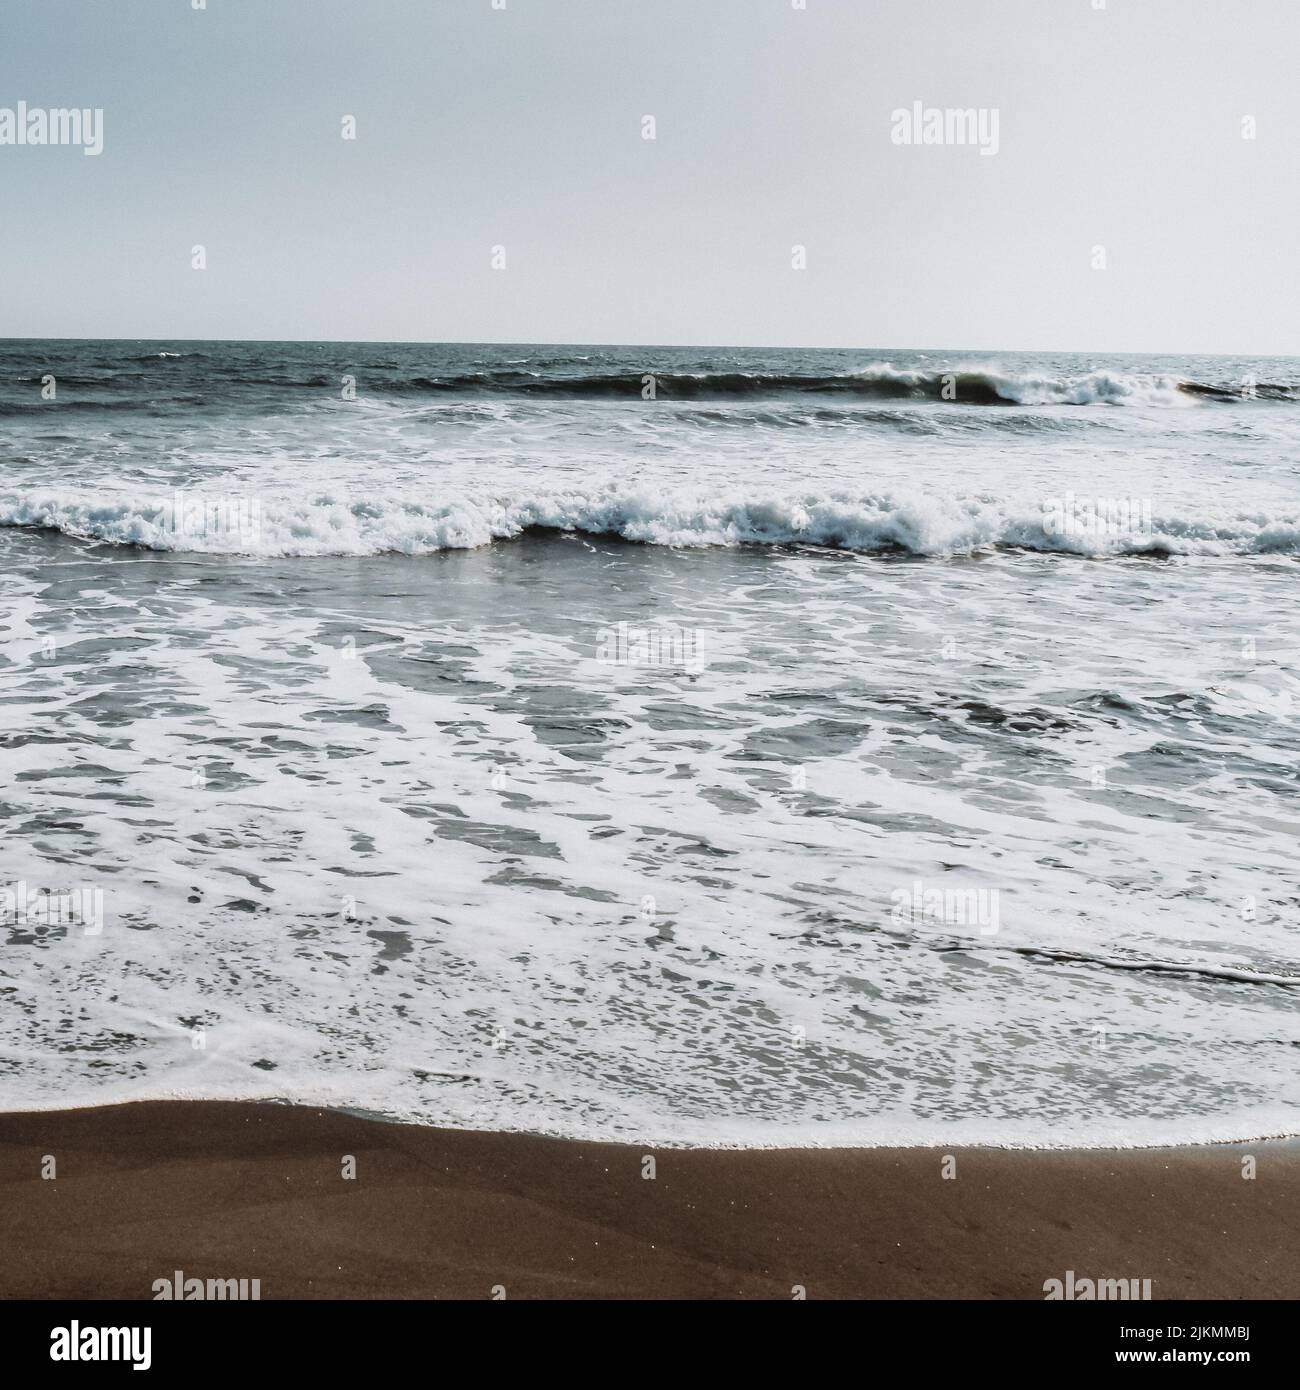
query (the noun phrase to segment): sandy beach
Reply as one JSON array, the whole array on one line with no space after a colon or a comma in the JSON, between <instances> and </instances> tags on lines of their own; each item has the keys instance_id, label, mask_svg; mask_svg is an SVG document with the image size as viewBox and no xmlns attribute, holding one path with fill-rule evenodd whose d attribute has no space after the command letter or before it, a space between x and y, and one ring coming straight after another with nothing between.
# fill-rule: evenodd
<instances>
[{"instance_id":1,"label":"sandy beach","mask_svg":"<svg viewBox=\"0 0 1300 1390\"><path fill-rule=\"evenodd\" d=\"M237 4L7 5L0 77L0 1007L0 1363L24 1389L53 1364L370 1380L430 1349L441 1302L599 1301L602 1319L673 1301L838 1301L858 1359L940 1376L1294 1360L1288 1305L1300 1299L1300 881L1295 818L1300 719L1299 5L1178 0L902 4L611 0ZM747 1350L773 1376L776 1323L719 1347L733 1380ZM164 1309L162 1301L274 1303L274 1308Z\"/></svg>"},{"instance_id":2,"label":"sandy beach","mask_svg":"<svg viewBox=\"0 0 1300 1390\"><path fill-rule=\"evenodd\" d=\"M1300 1197L1300 1150L1293 1142L1116 1152L954 1150L950 1179L940 1150L662 1150L389 1124L318 1109L230 1102L145 1102L106 1108L0 1115L0 1297L149 1299L159 1278L259 1279L261 1298L492 1298L602 1298L777 1298L912 1298L1040 1299L1050 1278L1150 1278L1153 1299L1300 1297L1300 1254L1287 1231ZM1255 1156L1257 1177L1242 1178L1245 1155ZM350 1155L356 1178L343 1176Z\"/></svg>"}]
</instances>

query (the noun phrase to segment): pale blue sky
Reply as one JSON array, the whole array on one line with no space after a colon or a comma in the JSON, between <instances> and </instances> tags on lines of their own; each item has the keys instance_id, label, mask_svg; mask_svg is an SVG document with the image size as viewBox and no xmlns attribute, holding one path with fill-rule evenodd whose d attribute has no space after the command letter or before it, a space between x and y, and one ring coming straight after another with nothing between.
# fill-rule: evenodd
<instances>
[{"instance_id":1,"label":"pale blue sky","mask_svg":"<svg viewBox=\"0 0 1300 1390\"><path fill-rule=\"evenodd\" d=\"M199 12L186 0L1 0L0 105L104 107L105 150L97 159L71 149L0 147L0 336L135 336L612 342L1300 353L1300 4L1284 0L1058 0L806 0L600 0L406 0L212 0ZM913 103L999 109L1001 150L901 147L890 143L891 111ZM340 139L342 115L357 116L357 142ZM808 270L789 268L794 243L807 246ZM193 244L207 247L208 270L189 268ZM506 246L507 270L490 269L493 245ZM1242 116L1257 117L1258 139L1241 139ZM658 140L641 139L643 115L655 115ZM1108 269L1090 268L1096 243L1106 245Z\"/></svg>"}]
</instances>

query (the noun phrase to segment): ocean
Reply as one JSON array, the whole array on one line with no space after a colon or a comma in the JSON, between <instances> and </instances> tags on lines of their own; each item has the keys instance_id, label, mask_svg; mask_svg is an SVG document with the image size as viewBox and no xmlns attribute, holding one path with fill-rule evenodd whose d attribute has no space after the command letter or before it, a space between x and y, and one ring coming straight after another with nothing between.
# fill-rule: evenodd
<instances>
[{"instance_id":1,"label":"ocean","mask_svg":"<svg viewBox=\"0 0 1300 1390\"><path fill-rule=\"evenodd\" d=\"M1295 1133L1299 1097L1300 361L933 352L365 344L7 341L0 345L0 1100L7 1111L163 1096L272 1097L427 1123L675 1145L1157 1144Z\"/></svg>"}]
</instances>

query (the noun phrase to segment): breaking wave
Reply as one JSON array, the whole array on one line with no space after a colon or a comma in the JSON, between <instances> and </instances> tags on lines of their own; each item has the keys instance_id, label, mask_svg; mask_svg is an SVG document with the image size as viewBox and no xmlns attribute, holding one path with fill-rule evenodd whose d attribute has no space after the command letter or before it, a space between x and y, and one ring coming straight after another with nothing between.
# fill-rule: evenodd
<instances>
[{"instance_id":1,"label":"breaking wave","mask_svg":"<svg viewBox=\"0 0 1300 1390\"><path fill-rule=\"evenodd\" d=\"M491 393L585 398L642 396L652 384L656 399L717 399L814 395L885 400L920 400L990 405L1185 405L1196 399L1298 401L1300 396L1292 386L1268 384L1230 386L1188 381L1170 375L1132 375L1100 370L1075 377L1006 373L990 369L961 369L948 372L899 369L885 363L842 374L815 374L718 371L657 373L649 365L644 372L607 373L500 370L387 382L382 389L396 393Z\"/></svg>"},{"instance_id":2,"label":"breaking wave","mask_svg":"<svg viewBox=\"0 0 1300 1390\"><path fill-rule=\"evenodd\" d=\"M53 532L84 540L163 551L279 557L417 555L482 546L539 531L588 534L668 547L811 546L862 552L949 558L997 548L1107 556L1235 556L1300 554L1300 514L1157 515L1128 531L1113 524L1054 526L1044 506L983 496L860 494L752 494L680 488L609 487L509 495L457 495L433 502L399 495L348 497L326 493L306 498L267 494L187 494L180 524L174 524L171 499L34 491L0 494L0 526Z\"/></svg>"}]
</instances>

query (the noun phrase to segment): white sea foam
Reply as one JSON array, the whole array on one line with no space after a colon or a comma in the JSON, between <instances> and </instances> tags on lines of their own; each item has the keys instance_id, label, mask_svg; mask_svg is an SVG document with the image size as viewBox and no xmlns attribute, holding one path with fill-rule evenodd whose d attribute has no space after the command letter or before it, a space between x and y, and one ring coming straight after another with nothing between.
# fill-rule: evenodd
<instances>
[{"instance_id":1,"label":"white sea foam","mask_svg":"<svg viewBox=\"0 0 1300 1390\"><path fill-rule=\"evenodd\" d=\"M1187 391L1181 378L1167 374L1133 374L1101 369L1073 377L1003 371L994 366L965 363L946 372L893 367L890 363L874 363L852 374L852 379L961 403L976 394L979 399L994 397L1008 404L1034 406L1103 404L1184 407L1195 404L1195 396Z\"/></svg>"},{"instance_id":2,"label":"white sea foam","mask_svg":"<svg viewBox=\"0 0 1300 1390\"><path fill-rule=\"evenodd\" d=\"M104 890L104 932L2 928L4 983L31 1007L0 1012L0 1079L9 1105L44 1106L172 1095L281 1098L454 1126L709 1145L973 1143L1112 1146L1237 1139L1294 1131L1297 951L1290 903L1299 891L1285 782L1268 769L1296 740L1292 722L1251 697L1287 674L1263 659L1244 692L1222 677L1241 671L1237 633L1170 629L1159 572L1072 565L1051 581L1052 600L1024 624L1017 556L945 576L944 567L828 563L814 552L768 556L757 566L730 551L658 555L633 592L718 637L700 672L602 664L598 632L636 571L572 546L535 571L470 553L449 586L424 565L367 590L284 584L257 566L203 584L204 567L123 564L121 555L60 567L60 603L41 600L48 576L10 576L0 630L6 670L6 778L8 874L41 889L81 876ZM893 923L890 893L914 880L998 887L1002 922L994 939L935 922ZM1253 622L1263 635L1283 617L1261 567L1240 566ZM1220 571L1188 566L1177 600L1205 613ZM1112 768L1113 789L1094 788L1095 766Z\"/></svg>"},{"instance_id":3,"label":"white sea foam","mask_svg":"<svg viewBox=\"0 0 1300 1390\"><path fill-rule=\"evenodd\" d=\"M1045 525L1043 507L990 496L934 495L917 491L888 494L787 494L661 486L650 488L535 490L513 494L464 494L437 501L393 494L321 494L307 499L268 492L241 499L257 503L258 527L175 529L164 500L45 490L0 494L0 526L54 530L73 537L163 551L291 557L420 554L477 547L539 529L611 536L648 544L680 547L802 544L872 553L897 549L921 556L948 557L996 547L1076 553L1096 557L1154 553L1214 556L1289 554L1300 551L1300 514L1246 513L1224 503L1190 514L1156 512L1150 531L1059 531Z\"/></svg>"},{"instance_id":4,"label":"white sea foam","mask_svg":"<svg viewBox=\"0 0 1300 1390\"><path fill-rule=\"evenodd\" d=\"M112 347L75 348L55 406L10 391L0 486L1 890L102 889L104 930L27 920L0 923L1 1086L13 1108L186 1094L294 1099L449 1125L696 1144L1153 1144L1248 1138L1297 1130L1297 869L1291 768L1300 756L1295 409L1231 396L1249 371L1294 391L1296 364L1016 358L960 366L955 402L942 399L945 360L898 356L854 380L861 355L592 352L593 391L545 388L575 366L538 349L532 395L510 394L491 351L381 347L355 366L359 399L342 401L319 348L201 345L163 362L141 344L119 382ZM915 883L999 895L997 935L890 913L894 893ZM1088 494L1140 500L1144 525L1127 533L1045 524L1048 500ZM652 629L678 635L649 660L610 658L608 636ZM627 389L656 367L671 379L656 402ZM975 557L969 564L858 561L863 556ZM1174 563L1110 563L1133 552L1175 556Z\"/></svg>"}]
</instances>

